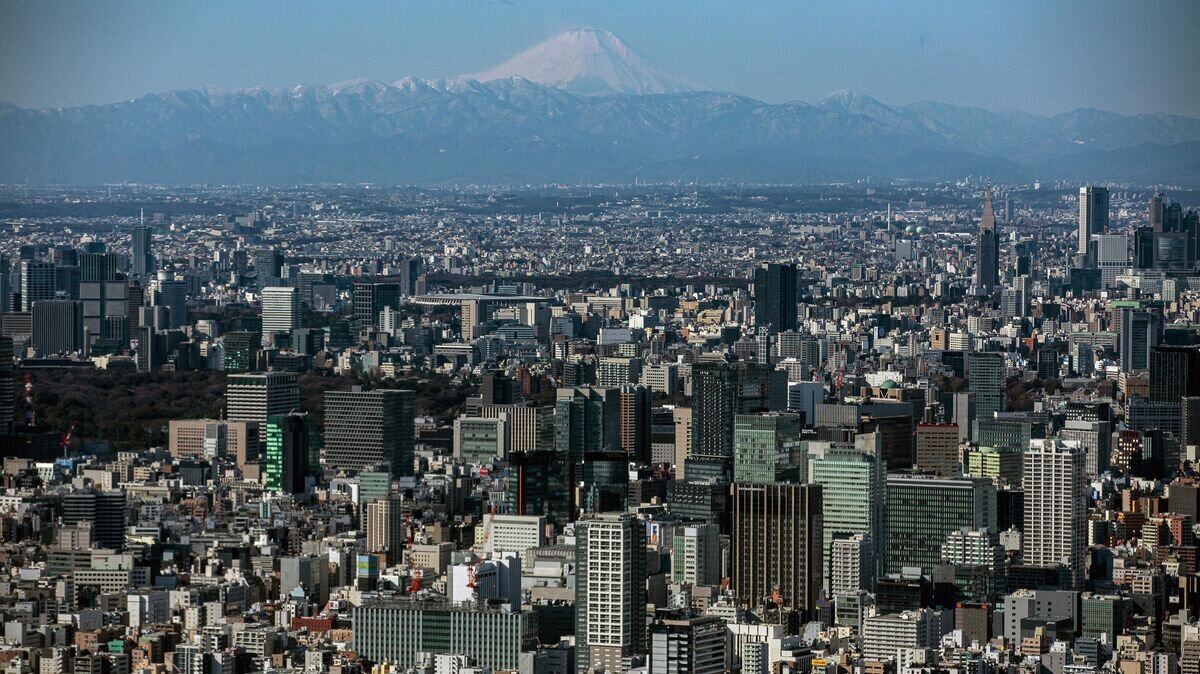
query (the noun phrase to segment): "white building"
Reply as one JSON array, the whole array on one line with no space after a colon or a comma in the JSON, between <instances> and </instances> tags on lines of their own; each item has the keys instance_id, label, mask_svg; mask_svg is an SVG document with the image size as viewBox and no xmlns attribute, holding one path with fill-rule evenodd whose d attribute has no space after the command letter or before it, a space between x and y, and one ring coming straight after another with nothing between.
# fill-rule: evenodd
<instances>
[{"instance_id":1,"label":"white building","mask_svg":"<svg viewBox=\"0 0 1200 674\"><path fill-rule=\"evenodd\" d=\"M263 288L261 292L262 304L262 328L264 336L276 333L289 332L300 327L300 301L298 289L293 287L272 287Z\"/></svg>"},{"instance_id":2,"label":"white building","mask_svg":"<svg viewBox=\"0 0 1200 674\"><path fill-rule=\"evenodd\" d=\"M1075 589L1082 588L1086 561L1087 485L1085 479L1085 452L1076 442L1049 440L1033 440L1024 456L1022 485L1025 493L1024 510L1024 562L1029 565L1047 567L1062 564L1071 570Z\"/></svg>"}]
</instances>

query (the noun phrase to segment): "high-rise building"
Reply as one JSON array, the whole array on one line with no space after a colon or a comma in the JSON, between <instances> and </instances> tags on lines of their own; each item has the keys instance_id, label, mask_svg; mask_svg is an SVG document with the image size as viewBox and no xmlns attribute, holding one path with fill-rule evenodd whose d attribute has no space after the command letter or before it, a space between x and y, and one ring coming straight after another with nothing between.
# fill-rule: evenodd
<instances>
[{"instance_id":1,"label":"high-rise building","mask_svg":"<svg viewBox=\"0 0 1200 674\"><path fill-rule=\"evenodd\" d=\"M264 336L279 333L288 333L300 327L301 309L298 289L293 287L274 286L265 288L261 291L262 303L262 330Z\"/></svg>"},{"instance_id":2,"label":"high-rise building","mask_svg":"<svg viewBox=\"0 0 1200 674\"><path fill-rule=\"evenodd\" d=\"M675 527L672 538L671 565L671 581L677 583L684 582L696 585L718 585L721 579L720 530L718 524L708 524L680 525Z\"/></svg>"},{"instance_id":3,"label":"high-rise building","mask_svg":"<svg viewBox=\"0 0 1200 674\"><path fill-rule=\"evenodd\" d=\"M154 282L151 297L153 306L168 308L168 322L164 329L176 330L182 328L187 322L187 284L185 280L179 279L171 272L161 270Z\"/></svg>"},{"instance_id":4,"label":"high-rise building","mask_svg":"<svg viewBox=\"0 0 1200 674\"><path fill-rule=\"evenodd\" d=\"M406 537L403 503L401 499L388 497L367 503L365 509L366 549L368 553L384 554L389 565L401 563Z\"/></svg>"},{"instance_id":5,"label":"high-rise building","mask_svg":"<svg viewBox=\"0 0 1200 674\"><path fill-rule=\"evenodd\" d=\"M80 284L80 298L83 303L83 325L89 344L95 354L97 341L107 351L114 351L127 345L131 336L129 310L129 283L123 278L104 278L117 273L110 267L102 267L83 275ZM111 256L95 254L83 254L82 258Z\"/></svg>"},{"instance_id":6,"label":"high-rise building","mask_svg":"<svg viewBox=\"0 0 1200 674\"><path fill-rule=\"evenodd\" d=\"M0 336L0 434L7 434L13 429L15 412L14 347L12 337Z\"/></svg>"},{"instance_id":7,"label":"high-rise building","mask_svg":"<svg viewBox=\"0 0 1200 674\"><path fill-rule=\"evenodd\" d=\"M652 420L651 411L651 391L647 387L629 384L619 387L621 448L626 454L629 460L650 463L652 458L651 453Z\"/></svg>"},{"instance_id":8,"label":"high-rise building","mask_svg":"<svg viewBox=\"0 0 1200 674\"><path fill-rule=\"evenodd\" d=\"M499 418L457 417L454 422L453 449L455 457L463 459L467 464L488 465L496 458L507 459L509 451L509 433L507 427L507 414Z\"/></svg>"},{"instance_id":9,"label":"high-rise building","mask_svg":"<svg viewBox=\"0 0 1200 674\"><path fill-rule=\"evenodd\" d=\"M1079 195L1078 242L1078 253L1086 255L1088 251L1088 245L1093 235L1107 233L1109 225L1109 192L1107 188L1091 186L1080 187Z\"/></svg>"},{"instance_id":10,"label":"high-rise building","mask_svg":"<svg viewBox=\"0 0 1200 674\"><path fill-rule=\"evenodd\" d=\"M378 327L379 316L384 307L399 308L401 304L399 285L394 283L354 283L352 297L354 318L360 327Z\"/></svg>"},{"instance_id":11,"label":"high-rise building","mask_svg":"<svg viewBox=\"0 0 1200 674\"><path fill-rule=\"evenodd\" d=\"M1150 402L1155 403L1179 403L1181 398L1200 396L1200 347L1192 346L1156 346L1151 348L1149 360L1150 388Z\"/></svg>"},{"instance_id":12,"label":"high-rise building","mask_svg":"<svg viewBox=\"0 0 1200 674\"><path fill-rule=\"evenodd\" d=\"M133 228L131 235L130 260L132 274L139 278L148 278L152 276L155 270L155 264L152 251L153 239L153 229L148 226L138 226Z\"/></svg>"},{"instance_id":13,"label":"high-rise building","mask_svg":"<svg viewBox=\"0 0 1200 674\"><path fill-rule=\"evenodd\" d=\"M1103 288L1111 288L1117 286L1117 278L1130 267L1129 237L1124 234L1097 234L1092 237L1092 242L1095 247L1095 263L1101 273L1101 283Z\"/></svg>"},{"instance_id":14,"label":"high-rise building","mask_svg":"<svg viewBox=\"0 0 1200 674\"><path fill-rule=\"evenodd\" d=\"M260 458L259 431L257 422L202 419L189 420L170 420L168 428L168 449L172 457L178 459L188 458L215 459L233 458L239 466L244 466L246 462Z\"/></svg>"},{"instance_id":15,"label":"high-rise building","mask_svg":"<svg viewBox=\"0 0 1200 674\"><path fill-rule=\"evenodd\" d=\"M292 494L300 494L306 492L306 480L313 468L309 466L309 430L307 414L293 413L268 417L267 423L266 444L265 485L268 490Z\"/></svg>"},{"instance_id":16,"label":"high-rise building","mask_svg":"<svg viewBox=\"0 0 1200 674\"><path fill-rule=\"evenodd\" d=\"M399 290L401 295L407 297L420 294L418 291L418 282L423 272L423 260L419 258L411 258L400 261L399 265L400 277Z\"/></svg>"},{"instance_id":17,"label":"high-rise building","mask_svg":"<svg viewBox=\"0 0 1200 674\"><path fill-rule=\"evenodd\" d=\"M256 284L260 293L267 287L279 285L284 261L282 252L277 249L269 248L258 251L255 256Z\"/></svg>"},{"instance_id":18,"label":"high-rise building","mask_svg":"<svg viewBox=\"0 0 1200 674\"><path fill-rule=\"evenodd\" d=\"M323 462L328 466L337 469L363 470L382 465L387 466L395 476L414 475L414 392L409 390L382 390L364 391L356 387L349 391L327 391L324 396L325 414Z\"/></svg>"},{"instance_id":19,"label":"high-rise building","mask_svg":"<svg viewBox=\"0 0 1200 674\"><path fill-rule=\"evenodd\" d=\"M63 510L62 523L68 527L87 522L91 524L96 543L100 547L119 551L124 548L126 495L124 491L112 491L90 490L70 493L63 496L62 505Z\"/></svg>"},{"instance_id":20,"label":"high-rise building","mask_svg":"<svg viewBox=\"0 0 1200 674\"><path fill-rule=\"evenodd\" d=\"M955 424L920 424L916 431L916 465L918 470L946 477L955 477L961 474L961 468L959 456L959 427Z\"/></svg>"},{"instance_id":21,"label":"high-rise building","mask_svg":"<svg viewBox=\"0 0 1200 674\"><path fill-rule=\"evenodd\" d=\"M1164 231L1164 227L1166 204L1165 195L1161 192L1156 192L1151 198L1148 211L1148 223L1149 229L1153 232L1160 232Z\"/></svg>"},{"instance_id":22,"label":"high-rise building","mask_svg":"<svg viewBox=\"0 0 1200 674\"><path fill-rule=\"evenodd\" d=\"M632 658L646 653L646 557L644 525L636 516L628 513L604 513L579 521L576 526L576 598L575 603L577 672L591 672L599 668L609 672L628 671Z\"/></svg>"},{"instance_id":23,"label":"high-rise building","mask_svg":"<svg viewBox=\"0 0 1200 674\"><path fill-rule=\"evenodd\" d=\"M823 502L822 551L823 578L831 578L831 558L834 541L861 534L865 537L866 557L863 562L868 582L864 589L873 591L883 564L884 542L884 510L886 498L886 473L879 452L870 447L835 446L826 449L821 455L811 457L809 465L809 481L822 487Z\"/></svg>"},{"instance_id":24,"label":"high-rise building","mask_svg":"<svg viewBox=\"0 0 1200 674\"><path fill-rule=\"evenodd\" d=\"M72 300L46 300L36 302L32 308L32 328L31 345L41 353L47 355L78 352L84 350L83 302Z\"/></svg>"},{"instance_id":25,"label":"high-rise building","mask_svg":"<svg viewBox=\"0 0 1200 674\"><path fill-rule=\"evenodd\" d=\"M1119 342L1121 371L1128 372L1149 370L1151 350L1159 344L1162 329L1160 317L1155 312L1127 307L1120 307L1118 311L1120 326Z\"/></svg>"},{"instance_id":26,"label":"high-rise building","mask_svg":"<svg viewBox=\"0 0 1200 674\"><path fill-rule=\"evenodd\" d=\"M376 600L353 610L353 648L362 657L374 663L389 662L402 670L423 665L421 654L462 655L488 671L519 671L524 661L523 653L537 648L537 633L534 619L530 613L490 607L473 603L456 603L446 600L421 597Z\"/></svg>"},{"instance_id":27,"label":"high-rise building","mask_svg":"<svg viewBox=\"0 0 1200 674\"><path fill-rule=\"evenodd\" d=\"M713 479L727 484L732 476L733 441L739 391L737 372L727 362L695 364L692 369L692 391L691 441L685 469L688 479Z\"/></svg>"},{"instance_id":28,"label":"high-rise building","mask_svg":"<svg viewBox=\"0 0 1200 674\"><path fill-rule=\"evenodd\" d=\"M1087 538L1086 532L1087 512L1087 487L1084 470L1085 454L1075 443L1050 440L1033 440L1024 455L1022 484L1024 491L1024 560L1027 565L1044 567L1063 566L1069 571L1074 589L1082 588L1085 573Z\"/></svg>"},{"instance_id":29,"label":"high-rise building","mask_svg":"<svg viewBox=\"0 0 1200 674\"><path fill-rule=\"evenodd\" d=\"M885 568L888 574L901 574L907 569L919 569L923 575L931 575L934 567L940 563L942 546L950 533L962 529L997 531L997 497L994 483L987 479L951 479L912 474L888 474L887 479L886 536Z\"/></svg>"},{"instance_id":30,"label":"high-rise building","mask_svg":"<svg viewBox=\"0 0 1200 674\"><path fill-rule=\"evenodd\" d=\"M967 355L967 371L969 390L974 395L975 401L976 419L992 418L995 412L1005 412L1005 359L1002 354L993 352L972 352Z\"/></svg>"},{"instance_id":31,"label":"high-rise building","mask_svg":"<svg viewBox=\"0 0 1200 674\"><path fill-rule=\"evenodd\" d=\"M29 260L22 260L20 264L20 312L31 312L34 305L38 302L52 300L56 297L57 287L57 274L55 264L48 262Z\"/></svg>"},{"instance_id":32,"label":"high-rise building","mask_svg":"<svg viewBox=\"0 0 1200 674\"><path fill-rule=\"evenodd\" d=\"M649 674L720 674L725 671L726 652L725 621L715 616L681 616L669 615L656 619L650 626L650 645Z\"/></svg>"},{"instance_id":33,"label":"high-rise building","mask_svg":"<svg viewBox=\"0 0 1200 674\"><path fill-rule=\"evenodd\" d=\"M798 481L800 464L791 462L789 448L798 442L801 425L800 415L789 413L769 413L757 415L736 415L735 420L733 473L735 482L769 483L773 482Z\"/></svg>"},{"instance_id":34,"label":"high-rise building","mask_svg":"<svg viewBox=\"0 0 1200 674\"><path fill-rule=\"evenodd\" d=\"M568 478L573 495L580 481L586 481L585 466L592 462L598 470L601 463L611 467L628 461L621 444L621 402L619 389L582 387L574 388L558 388L554 419L555 435L555 450L567 463ZM594 479L583 486L584 498L594 503L607 500L600 491L627 489L624 480L618 486L606 480L612 475L602 475L606 470L589 475ZM572 510L577 512L584 504L572 503Z\"/></svg>"},{"instance_id":35,"label":"high-rise building","mask_svg":"<svg viewBox=\"0 0 1200 674\"><path fill-rule=\"evenodd\" d=\"M754 270L754 312L755 324L760 327L767 327L772 333L797 329L797 271L794 265L787 264L767 263L762 265Z\"/></svg>"},{"instance_id":36,"label":"high-rise building","mask_svg":"<svg viewBox=\"0 0 1200 674\"><path fill-rule=\"evenodd\" d=\"M740 605L759 609L767 603L803 612L811 616L822 588L821 544L823 539L822 488L819 484L747 484L735 483L730 486L732 532L731 538L732 564L732 588Z\"/></svg>"},{"instance_id":37,"label":"high-rise building","mask_svg":"<svg viewBox=\"0 0 1200 674\"><path fill-rule=\"evenodd\" d=\"M985 196L985 201L976 241L976 267L974 281L975 287L984 288L990 290L999 286L999 233L991 198L991 190L989 184Z\"/></svg>"},{"instance_id":38,"label":"high-rise building","mask_svg":"<svg viewBox=\"0 0 1200 674\"><path fill-rule=\"evenodd\" d=\"M299 392L296 374L287 372L269 372L257 374L241 374L229 375L226 380L226 418L232 421L247 421L257 423L259 432L259 446L265 446L267 438L267 422L270 417L289 414L299 408Z\"/></svg>"}]
</instances>

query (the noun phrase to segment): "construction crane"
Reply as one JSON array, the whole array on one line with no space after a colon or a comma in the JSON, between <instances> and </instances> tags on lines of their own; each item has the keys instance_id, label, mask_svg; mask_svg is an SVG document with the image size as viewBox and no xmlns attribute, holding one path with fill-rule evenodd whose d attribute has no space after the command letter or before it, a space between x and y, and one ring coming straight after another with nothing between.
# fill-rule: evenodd
<instances>
[{"instance_id":1,"label":"construction crane","mask_svg":"<svg viewBox=\"0 0 1200 674\"><path fill-rule=\"evenodd\" d=\"M72 437L77 427L78 423L73 423L70 427L66 434L62 435L61 442L64 459L69 458L69 445Z\"/></svg>"}]
</instances>

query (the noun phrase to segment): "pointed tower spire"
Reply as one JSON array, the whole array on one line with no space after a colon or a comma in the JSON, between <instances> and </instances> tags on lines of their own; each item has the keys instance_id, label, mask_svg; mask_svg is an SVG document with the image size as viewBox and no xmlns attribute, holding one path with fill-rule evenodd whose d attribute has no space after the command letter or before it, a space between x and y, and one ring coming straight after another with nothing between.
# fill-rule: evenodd
<instances>
[{"instance_id":1,"label":"pointed tower spire","mask_svg":"<svg viewBox=\"0 0 1200 674\"><path fill-rule=\"evenodd\" d=\"M996 222L991 195L990 176L987 180L985 195L985 202L981 219L980 228L995 231L996 227Z\"/></svg>"}]
</instances>

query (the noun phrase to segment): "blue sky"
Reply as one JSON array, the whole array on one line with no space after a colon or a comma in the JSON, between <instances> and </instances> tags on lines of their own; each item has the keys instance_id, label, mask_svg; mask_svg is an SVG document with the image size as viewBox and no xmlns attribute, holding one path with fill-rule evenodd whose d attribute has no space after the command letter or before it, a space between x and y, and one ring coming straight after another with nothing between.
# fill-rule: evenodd
<instances>
[{"instance_id":1,"label":"blue sky","mask_svg":"<svg viewBox=\"0 0 1200 674\"><path fill-rule=\"evenodd\" d=\"M482 70L562 30L583 26L610 29L664 70L718 89L772 101L815 100L836 90L851 89L893 104L924 100L1052 113L1088 106L1125 113L1170 112L1200 117L1200 2L1181 0L1138 2L1095 0L972 2L963 1L753 2L446 0L383 3L369 0L198 2L165 0L0 2L0 100L27 106L59 106L116 101L152 92L208 86L227 88L333 82L360 77L390 82L406 76L437 78Z\"/></svg>"}]
</instances>

